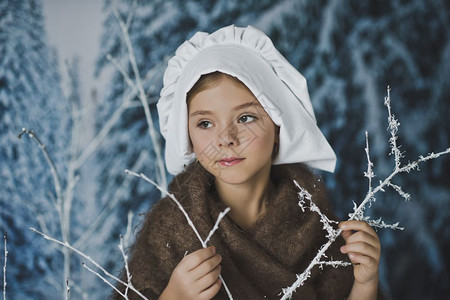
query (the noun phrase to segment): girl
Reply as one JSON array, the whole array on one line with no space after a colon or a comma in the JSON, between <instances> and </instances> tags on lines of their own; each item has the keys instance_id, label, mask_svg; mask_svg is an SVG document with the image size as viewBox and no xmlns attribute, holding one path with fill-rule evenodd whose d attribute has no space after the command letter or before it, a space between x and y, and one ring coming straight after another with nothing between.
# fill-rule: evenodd
<instances>
[{"instance_id":1,"label":"girl","mask_svg":"<svg viewBox=\"0 0 450 300\"><path fill-rule=\"evenodd\" d=\"M166 164L169 172L176 175L168 189L180 202L204 239L207 236L221 211L228 207L232 209L221 221L207 248L203 249L179 208L168 196L159 201L147 215L142 228L132 249L129 265L133 286L150 299L229 299L218 276L221 274L234 299L279 299L282 288L290 286L308 265L326 239L317 214L313 212L301 212L293 179L312 194L312 198L322 211L333 219L322 182L311 173L309 167L330 171L334 170L335 154L317 126L304 77L287 62L263 33L251 27L243 28L228 26L212 34L198 33L179 47L175 55L169 62L164 78L164 85L158 105L161 131L166 140ZM378 299L378 267L380 255L380 244L376 233L365 222L347 221L339 224L343 231L341 240L336 241L328 251L327 256L336 260L350 260L354 266L314 268L310 278L293 295L293 299Z\"/></svg>"}]
</instances>

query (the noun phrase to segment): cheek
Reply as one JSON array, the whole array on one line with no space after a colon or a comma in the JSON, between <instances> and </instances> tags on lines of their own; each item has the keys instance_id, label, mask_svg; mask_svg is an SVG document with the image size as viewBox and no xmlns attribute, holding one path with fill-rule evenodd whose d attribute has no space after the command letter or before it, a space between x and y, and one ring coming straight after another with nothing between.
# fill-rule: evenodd
<instances>
[{"instance_id":1,"label":"cheek","mask_svg":"<svg viewBox=\"0 0 450 300\"><path fill-rule=\"evenodd\" d=\"M270 123L266 123L266 126L262 127L259 132L260 136L259 141L258 143L262 146L266 147L268 150L272 151L277 138L276 129L276 127L274 123L270 121Z\"/></svg>"},{"instance_id":2,"label":"cheek","mask_svg":"<svg viewBox=\"0 0 450 300\"><path fill-rule=\"evenodd\" d=\"M191 125L189 125L188 128L188 132L190 144L192 150L195 154L198 142L198 138L196 134L194 129L193 129Z\"/></svg>"},{"instance_id":3,"label":"cheek","mask_svg":"<svg viewBox=\"0 0 450 300\"><path fill-rule=\"evenodd\" d=\"M210 138L208 134L208 133L201 131L201 132L197 130L190 130L189 133L192 149L193 152L197 155L203 151L207 146L210 142Z\"/></svg>"},{"instance_id":4,"label":"cheek","mask_svg":"<svg viewBox=\"0 0 450 300\"><path fill-rule=\"evenodd\" d=\"M275 136L273 131L269 128L264 128L266 129L262 129L255 131L254 131L256 136L251 143L255 148L264 149L272 151L275 140Z\"/></svg>"}]
</instances>

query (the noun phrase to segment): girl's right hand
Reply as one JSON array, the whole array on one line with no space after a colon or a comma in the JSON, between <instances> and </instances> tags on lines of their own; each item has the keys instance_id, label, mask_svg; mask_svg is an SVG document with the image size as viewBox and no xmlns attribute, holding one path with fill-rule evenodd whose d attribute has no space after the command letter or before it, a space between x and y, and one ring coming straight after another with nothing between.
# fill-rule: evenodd
<instances>
[{"instance_id":1,"label":"girl's right hand","mask_svg":"<svg viewBox=\"0 0 450 300\"><path fill-rule=\"evenodd\" d=\"M168 284L159 299L211 299L220 291L221 283L219 277L221 269L220 263L222 259L220 255L215 253L215 247L213 246L207 248L198 250L184 257L173 271Z\"/></svg>"}]
</instances>

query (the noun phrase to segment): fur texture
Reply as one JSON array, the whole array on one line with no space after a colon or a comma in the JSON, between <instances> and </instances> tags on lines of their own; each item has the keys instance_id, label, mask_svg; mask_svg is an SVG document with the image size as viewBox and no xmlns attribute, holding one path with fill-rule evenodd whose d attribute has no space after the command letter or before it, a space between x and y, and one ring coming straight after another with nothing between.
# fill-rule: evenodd
<instances>
[{"instance_id":1,"label":"fur texture","mask_svg":"<svg viewBox=\"0 0 450 300\"><path fill-rule=\"evenodd\" d=\"M282 288L290 286L296 279L295 275L301 273L311 261L322 244L326 242L325 235L317 214L307 211L303 213L298 205L297 190L293 182L294 179L311 193L313 201L332 219L336 219L331 213L322 183L303 164L273 165L271 177L276 186L275 196L268 201L266 214L260 218L251 231L243 232L228 215L222 220L210 243L222 257L222 275L232 294L235 299L279 299ZM180 210L172 200L166 197L156 203L147 215L131 251L131 258L129 262L133 285L150 299L157 299L166 286L173 270L185 255L199 249L201 245ZM181 203L197 228L204 239L212 228L219 213L225 209L214 189L214 179L198 162L188 167L186 171L174 178L169 189ZM293 299L344 299L350 292L353 282L353 269L349 267L324 267L323 270L314 267L311 277L293 295ZM327 252L329 258L347 260L338 249L345 242L340 237ZM223 287L215 299L228 299ZM115 297L121 298L116 292ZM135 299L133 294L129 299Z\"/></svg>"}]
</instances>

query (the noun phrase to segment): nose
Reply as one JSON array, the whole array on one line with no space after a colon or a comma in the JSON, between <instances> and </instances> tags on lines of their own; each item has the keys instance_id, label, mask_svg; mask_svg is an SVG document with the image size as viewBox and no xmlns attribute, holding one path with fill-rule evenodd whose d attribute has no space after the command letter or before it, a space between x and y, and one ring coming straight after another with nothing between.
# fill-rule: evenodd
<instances>
[{"instance_id":1,"label":"nose","mask_svg":"<svg viewBox=\"0 0 450 300\"><path fill-rule=\"evenodd\" d=\"M237 132L237 126L233 124L229 124L218 136L218 142L217 142L219 147L228 146L234 146L238 145Z\"/></svg>"}]
</instances>

